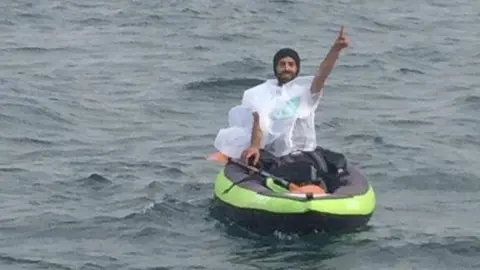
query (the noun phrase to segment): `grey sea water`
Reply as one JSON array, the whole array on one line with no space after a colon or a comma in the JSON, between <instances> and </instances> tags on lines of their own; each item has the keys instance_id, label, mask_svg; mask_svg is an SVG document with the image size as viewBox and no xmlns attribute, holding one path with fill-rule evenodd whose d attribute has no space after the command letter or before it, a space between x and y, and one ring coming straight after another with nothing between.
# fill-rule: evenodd
<instances>
[{"instance_id":1,"label":"grey sea water","mask_svg":"<svg viewBox=\"0 0 480 270\"><path fill-rule=\"evenodd\" d=\"M480 2L472 0L368 1L243 1L119 0L51 1L12 0L1 2L0 41L0 269L437 269L479 269L480 245L479 235L480 175L478 171L480 116ZM316 118L319 145L342 152L367 175L377 193L378 206L367 230L346 235L299 237L287 235L256 236L219 222L209 214L214 178L220 167L203 159L214 150L212 144L216 132L227 124L227 110L241 100L242 91L272 76L272 57L277 49L287 46L296 48L302 58L302 75L311 75L334 41L342 23L350 40L350 47L343 52L329 80Z\"/></svg>"}]
</instances>

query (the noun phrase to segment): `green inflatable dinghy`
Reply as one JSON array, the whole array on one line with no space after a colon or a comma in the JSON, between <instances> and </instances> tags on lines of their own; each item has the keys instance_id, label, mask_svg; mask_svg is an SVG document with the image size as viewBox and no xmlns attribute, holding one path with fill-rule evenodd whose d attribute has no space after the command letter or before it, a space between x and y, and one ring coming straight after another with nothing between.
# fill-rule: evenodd
<instances>
[{"instance_id":1,"label":"green inflatable dinghy","mask_svg":"<svg viewBox=\"0 0 480 270\"><path fill-rule=\"evenodd\" d=\"M374 190L365 177L357 168L351 165L346 166L348 174L339 177L340 185L325 194L307 194L293 193L275 181L272 177L259 174L253 174L239 163L229 161L218 174L215 180L214 188L215 208L225 218L249 229L259 232L268 232L275 231L301 233L341 231L353 231L366 226L374 212L376 204L376 200Z\"/></svg>"}]
</instances>

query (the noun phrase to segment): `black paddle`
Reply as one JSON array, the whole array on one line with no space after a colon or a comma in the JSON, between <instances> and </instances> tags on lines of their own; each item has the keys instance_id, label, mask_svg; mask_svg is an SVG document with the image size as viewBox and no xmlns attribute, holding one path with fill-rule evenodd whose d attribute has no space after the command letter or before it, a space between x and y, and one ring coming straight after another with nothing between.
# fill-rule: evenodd
<instances>
[{"instance_id":1,"label":"black paddle","mask_svg":"<svg viewBox=\"0 0 480 270\"><path fill-rule=\"evenodd\" d=\"M284 179L273 175L264 170L249 165L244 162L230 158L228 158L228 162L230 162L252 171L258 173L263 176L272 178L274 182L283 187L287 189L289 189L292 187L298 187L294 184L289 182ZM248 178L244 179L234 183L221 194L224 194L230 191L236 185L246 181L253 180L252 178Z\"/></svg>"}]
</instances>

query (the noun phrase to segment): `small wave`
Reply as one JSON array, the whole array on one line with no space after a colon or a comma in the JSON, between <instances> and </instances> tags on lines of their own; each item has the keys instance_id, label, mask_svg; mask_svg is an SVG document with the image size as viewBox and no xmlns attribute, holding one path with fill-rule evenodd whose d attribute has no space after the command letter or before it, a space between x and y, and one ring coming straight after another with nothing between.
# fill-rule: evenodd
<instances>
[{"instance_id":1,"label":"small wave","mask_svg":"<svg viewBox=\"0 0 480 270\"><path fill-rule=\"evenodd\" d=\"M54 194L44 201L44 203L52 204L57 203L61 203L69 201L81 201L82 199L83 198L79 196L75 197L74 195L70 194L64 194L66 195L60 194Z\"/></svg>"},{"instance_id":2,"label":"small wave","mask_svg":"<svg viewBox=\"0 0 480 270\"><path fill-rule=\"evenodd\" d=\"M106 187L112 184L112 181L111 181L104 177L98 174L94 173L89 176L85 178L79 179L78 178L77 183L79 183L83 186L91 187L92 188L96 190L105 188Z\"/></svg>"},{"instance_id":3,"label":"small wave","mask_svg":"<svg viewBox=\"0 0 480 270\"><path fill-rule=\"evenodd\" d=\"M156 267L139 268L134 268L131 270L170 270L173 268L169 267L155 266ZM193 269L198 270L209 269L202 266L196 266L198 267L188 268L189 269Z\"/></svg>"},{"instance_id":4,"label":"small wave","mask_svg":"<svg viewBox=\"0 0 480 270\"><path fill-rule=\"evenodd\" d=\"M128 214L123 218L124 220L136 223L141 221L144 222L152 222L153 224L157 224L165 226L174 226L175 222L172 217L180 216L184 209L176 207L178 200L177 200L170 196L165 196L163 201L159 202L155 202L149 207L140 212L136 212Z\"/></svg>"},{"instance_id":5,"label":"small wave","mask_svg":"<svg viewBox=\"0 0 480 270\"><path fill-rule=\"evenodd\" d=\"M150 238L156 235L164 235L163 231L162 231L157 228L153 227L145 227L147 228L143 228L139 231L134 233L132 237L132 238L136 239L137 238Z\"/></svg>"},{"instance_id":6,"label":"small wave","mask_svg":"<svg viewBox=\"0 0 480 270\"><path fill-rule=\"evenodd\" d=\"M363 94L363 95L366 99L373 100L385 100L402 101L409 100L409 98L404 95L395 95L392 93L371 93L366 94Z\"/></svg>"},{"instance_id":7,"label":"small wave","mask_svg":"<svg viewBox=\"0 0 480 270\"><path fill-rule=\"evenodd\" d=\"M424 74L426 73L422 71L417 69L407 68L401 68L397 70L399 73L406 74L411 73L420 74Z\"/></svg>"},{"instance_id":8,"label":"small wave","mask_svg":"<svg viewBox=\"0 0 480 270\"><path fill-rule=\"evenodd\" d=\"M122 23L118 26L122 27L139 26L147 26L162 23L167 23L165 19L166 18L164 15L156 14L149 14L145 16L139 17L129 17L125 16L126 14L122 11L120 11L115 14L121 19ZM125 21L129 19L132 19L132 21Z\"/></svg>"},{"instance_id":9,"label":"small wave","mask_svg":"<svg viewBox=\"0 0 480 270\"><path fill-rule=\"evenodd\" d=\"M155 198L157 194L162 194L165 192L165 188L167 184L167 183L164 182L152 181L144 188L144 190L150 199L151 198Z\"/></svg>"},{"instance_id":10,"label":"small wave","mask_svg":"<svg viewBox=\"0 0 480 270\"><path fill-rule=\"evenodd\" d=\"M55 128L53 129L68 131L69 127L73 125L73 122L65 117L66 116L57 111L43 106L36 105L18 104L9 103L3 104L3 108L10 114L0 114L0 118L5 118L9 120L13 124L17 124L19 122L31 125L40 126L44 128Z\"/></svg>"},{"instance_id":11,"label":"small wave","mask_svg":"<svg viewBox=\"0 0 480 270\"><path fill-rule=\"evenodd\" d=\"M365 29L369 29L371 31L380 32L380 30L383 34L386 30L392 31L393 30L403 30L404 28L403 26L398 24L392 23L387 23L383 21L381 21L377 19L371 19L376 17L374 17L368 16L363 13L357 13L353 16L365 23L360 24L358 25L362 25ZM367 28L367 26L365 26L370 24L371 26ZM374 30L377 29L376 31Z\"/></svg>"},{"instance_id":12,"label":"small wave","mask_svg":"<svg viewBox=\"0 0 480 270\"><path fill-rule=\"evenodd\" d=\"M480 96L471 96L473 95L465 97L465 102L473 103L477 104L480 103Z\"/></svg>"},{"instance_id":13,"label":"small wave","mask_svg":"<svg viewBox=\"0 0 480 270\"><path fill-rule=\"evenodd\" d=\"M382 143L385 149L391 149L408 150L424 150L424 148L418 146L410 145L412 144L402 145L398 143L386 143L382 141L381 143Z\"/></svg>"},{"instance_id":14,"label":"small wave","mask_svg":"<svg viewBox=\"0 0 480 270\"><path fill-rule=\"evenodd\" d=\"M8 137L4 137L0 139L2 139L8 141L12 143L16 143L24 145L25 144L36 145L47 146L51 146L55 144L54 142L49 141L40 139L24 137L12 137L14 138Z\"/></svg>"},{"instance_id":15,"label":"small wave","mask_svg":"<svg viewBox=\"0 0 480 270\"><path fill-rule=\"evenodd\" d=\"M97 264L91 263L87 263L83 264L81 268L78 270L104 270L105 268ZM116 262L116 259L112 258L111 259L111 260L115 260Z\"/></svg>"},{"instance_id":16,"label":"small wave","mask_svg":"<svg viewBox=\"0 0 480 270\"><path fill-rule=\"evenodd\" d=\"M108 213L109 215L118 216L120 217L132 212L132 209L136 209L138 211L142 214L149 209L151 209L154 203L154 200L148 197L144 196L140 196L132 198L124 198L122 197L118 199L114 199L104 204L104 208L102 210L104 213ZM113 198L117 198L117 196Z\"/></svg>"},{"instance_id":17,"label":"small wave","mask_svg":"<svg viewBox=\"0 0 480 270\"><path fill-rule=\"evenodd\" d=\"M453 105L456 106L464 107L464 108L469 110L480 111L480 96L476 95L465 95L467 96L462 96L455 99Z\"/></svg>"},{"instance_id":18,"label":"small wave","mask_svg":"<svg viewBox=\"0 0 480 270\"><path fill-rule=\"evenodd\" d=\"M161 170L162 171L155 173L173 179L183 178L182 177L188 176L182 169L175 167L170 167L172 168L168 168Z\"/></svg>"},{"instance_id":19,"label":"small wave","mask_svg":"<svg viewBox=\"0 0 480 270\"><path fill-rule=\"evenodd\" d=\"M177 216L183 218L185 218L194 212L196 212L192 210L197 210L201 207L203 210L203 205L201 206L197 204L193 204L187 201L180 197L176 196L176 194L168 194L164 196L163 201L153 204L152 210L158 213L162 213L162 215L166 214L170 214L172 216ZM177 214L181 213L181 215Z\"/></svg>"},{"instance_id":20,"label":"small wave","mask_svg":"<svg viewBox=\"0 0 480 270\"><path fill-rule=\"evenodd\" d=\"M465 173L449 172L443 172L439 170L435 172L418 173L414 175L406 175L395 178L394 183L409 189L422 190L438 190L447 191L470 192L477 192L480 188L480 180L478 176Z\"/></svg>"},{"instance_id":21,"label":"small wave","mask_svg":"<svg viewBox=\"0 0 480 270\"><path fill-rule=\"evenodd\" d=\"M96 216L91 219L91 221L97 226L103 224L107 224L116 222L121 220L121 218L114 217L110 216Z\"/></svg>"},{"instance_id":22,"label":"small wave","mask_svg":"<svg viewBox=\"0 0 480 270\"><path fill-rule=\"evenodd\" d=\"M204 37L202 38L209 39L232 42L242 40L240 41L249 40L253 40L257 38L258 37L250 33L249 34L243 33L230 33L228 34L223 34L216 36L213 37L209 36L202 36Z\"/></svg>"},{"instance_id":23,"label":"small wave","mask_svg":"<svg viewBox=\"0 0 480 270\"><path fill-rule=\"evenodd\" d=\"M363 141L371 141L375 143L383 143L384 141L382 137L368 134L350 134L345 137L345 140L348 141L362 140Z\"/></svg>"},{"instance_id":24,"label":"small wave","mask_svg":"<svg viewBox=\"0 0 480 270\"><path fill-rule=\"evenodd\" d=\"M50 49L42 47L18 47L16 48L8 48L2 49L2 51L7 52L17 51L22 52L33 52L37 53L40 52L48 52Z\"/></svg>"},{"instance_id":25,"label":"small wave","mask_svg":"<svg viewBox=\"0 0 480 270\"><path fill-rule=\"evenodd\" d=\"M87 9L94 9L102 7L104 7L105 4L103 3L99 3L91 2L87 3L74 1L70 1L69 4L74 7L82 8Z\"/></svg>"},{"instance_id":26,"label":"small wave","mask_svg":"<svg viewBox=\"0 0 480 270\"><path fill-rule=\"evenodd\" d=\"M421 120L405 119L400 119L398 120L391 120L383 121L382 124L389 124L393 125L397 127L406 128L412 128L420 126L432 125L435 123L428 121Z\"/></svg>"},{"instance_id":27,"label":"small wave","mask_svg":"<svg viewBox=\"0 0 480 270\"><path fill-rule=\"evenodd\" d=\"M412 45L414 46L402 47L398 46L394 46L393 50L386 53L389 55L396 58L401 57L405 57L410 58L415 61L415 66L418 67L423 66L425 70L429 70L438 68L431 64L441 62L448 61L447 56L442 52L438 50L428 46L418 45ZM424 59L429 62L425 65L418 61Z\"/></svg>"},{"instance_id":28,"label":"small wave","mask_svg":"<svg viewBox=\"0 0 480 270\"><path fill-rule=\"evenodd\" d=\"M156 138L152 136L142 135L144 136L139 135L141 136L128 137L124 138L120 138L116 140L115 139L115 144L122 145L129 145L138 142L145 142L152 141L156 140Z\"/></svg>"},{"instance_id":29,"label":"small wave","mask_svg":"<svg viewBox=\"0 0 480 270\"><path fill-rule=\"evenodd\" d=\"M265 67L265 63L262 61L257 59L251 58L243 58L245 59L234 61L228 61L223 63L216 67L216 68L220 69L222 73L226 71L229 71L233 73L231 74L236 74L240 73L245 74L256 74L263 71Z\"/></svg>"},{"instance_id":30,"label":"small wave","mask_svg":"<svg viewBox=\"0 0 480 270\"><path fill-rule=\"evenodd\" d=\"M217 133L212 133L214 132L210 133L201 133L186 135L179 135L172 137L171 138L162 140L161 143L164 144L184 143L184 142L193 140L197 141L203 139L210 139ZM163 149L163 147L158 148L161 149Z\"/></svg>"},{"instance_id":31,"label":"small wave","mask_svg":"<svg viewBox=\"0 0 480 270\"><path fill-rule=\"evenodd\" d=\"M340 120L339 122L337 117L336 119L332 119L328 121L324 122L323 122L320 124L316 124L316 128L319 128L323 130L323 126L325 126L331 128L337 128L341 127Z\"/></svg>"},{"instance_id":32,"label":"small wave","mask_svg":"<svg viewBox=\"0 0 480 270\"><path fill-rule=\"evenodd\" d=\"M288 0L270 0L268 1L272 3L287 4L294 4L295 2L296 1Z\"/></svg>"},{"instance_id":33,"label":"small wave","mask_svg":"<svg viewBox=\"0 0 480 270\"><path fill-rule=\"evenodd\" d=\"M96 26L105 25L112 22L110 20L99 18L85 18L87 19L73 20L69 20L72 22L77 23L82 26Z\"/></svg>"},{"instance_id":34,"label":"small wave","mask_svg":"<svg viewBox=\"0 0 480 270\"><path fill-rule=\"evenodd\" d=\"M22 168L10 167L8 168L0 168L0 172L10 172L17 173L24 172L28 172L28 170Z\"/></svg>"},{"instance_id":35,"label":"small wave","mask_svg":"<svg viewBox=\"0 0 480 270\"><path fill-rule=\"evenodd\" d=\"M231 79L212 79L205 81L192 82L185 85L185 89L189 90L193 90L206 93L213 92L221 91L226 92L230 92L242 90L252 87L263 82L263 80L248 78L235 78Z\"/></svg>"},{"instance_id":36,"label":"small wave","mask_svg":"<svg viewBox=\"0 0 480 270\"><path fill-rule=\"evenodd\" d=\"M153 23L145 21L141 20L143 21L129 22L120 24L119 27L123 28L134 27L146 27L151 25ZM124 31L121 33L126 34L130 34L135 35L138 33L134 32L126 32ZM134 44L134 42L119 42L116 44Z\"/></svg>"},{"instance_id":37,"label":"small wave","mask_svg":"<svg viewBox=\"0 0 480 270\"><path fill-rule=\"evenodd\" d=\"M445 248L449 250L453 254L464 256L471 256L472 258L480 256L480 246L477 244L480 242L480 238L474 236L468 237L456 237L450 236L436 241L432 241L419 245L431 249L435 249L439 248L441 249Z\"/></svg>"},{"instance_id":38,"label":"small wave","mask_svg":"<svg viewBox=\"0 0 480 270\"><path fill-rule=\"evenodd\" d=\"M253 235L247 232L242 232L240 228L231 227L229 234L244 239L252 239L255 244L239 244L241 245L234 254L233 260L237 263L255 265L262 265L262 269L273 269L278 267L278 262L282 262L282 269L296 269L300 263L302 265L301 269L324 269L321 267L323 261L332 260L346 254L345 250L337 250L330 247L336 243L341 241L341 237L331 236L321 233L305 236L301 236L293 234L287 234L277 231L270 235ZM364 243L355 243L357 246Z\"/></svg>"},{"instance_id":39,"label":"small wave","mask_svg":"<svg viewBox=\"0 0 480 270\"><path fill-rule=\"evenodd\" d=\"M212 184L200 183L197 182L193 183L189 183L179 182L178 179L172 179L167 179L161 182L157 181L153 181L147 184L143 190L144 191L151 195L158 193L164 194L167 188L173 192L177 194L181 194L183 198L193 194L196 195L205 195L205 190L210 188Z\"/></svg>"},{"instance_id":40,"label":"small wave","mask_svg":"<svg viewBox=\"0 0 480 270\"><path fill-rule=\"evenodd\" d=\"M154 214L152 214L151 209L148 209L144 212L137 212L131 213L123 217L123 220L127 222L134 222L132 223L143 222L143 223L150 222L164 225L166 224L162 223L160 218Z\"/></svg>"},{"instance_id":41,"label":"small wave","mask_svg":"<svg viewBox=\"0 0 480 270\"><path fill-rule=\"evenodd\" d=\"M190 116L195 114L196 113L192 111L187 108L177 106L173 106L169 108L165 106L161 106L161 107L155 104L149 105L151 104L147 104L146 107L146 112L151 116L165 118L170 118L172 115L177 117L178 116Z\"/></svg>"},{"instance_id":42,"label":"small wave","mask_svg":"<svg viewBox=\"0 0 480 270\"><path fill-rule=\"evenodd\" d=\"M480 138L477 136L476 136L469 134L465 134L461 136L460 136L457 138L452 138L450 141L452 142L453 146L460 147L470 146L475 147L479 147L480 145Z\"/></svg>"},{"instance_id":43,"label":"small wave","mask_svg":"<svg viewBox=\"0 0 480 270\"><path fill-rule=\"evenodd\" d=\"M203 13L192 8L183 8L181 11L181 13L185 13L197 16Z\"/></svg>"},{"instance_id":44,"label":"small wave","mask_svg":"<svg viewBox=\"0 0 480 270\"><path fill-rule=\"evenodd\" d=\"M392 83L394 82L398 82L401 80L397 77L399 76L380 75L382 76L379 76L377 80L380 81L384 81Z\"/></svg>"},{"instance_id":45,"label":"small wave","mask_svg":"<svg viewBox=\"0 0 480 270\"><path fill-rule=\"evenodd\" d=\"M207 206L203 202L199 204L197 201L193 203L186 200L182 197L177 196L177 193L165 194L160 201L152 203L151 205L140 212L131 213L123 217L123 220L135 223L142 221L143 222L151 222L156 225L160 225L164 227L175 227L175 224L181 223L185 220L191 220L196 218L200 219L204 217L199 212L204 210Z\"/></svg>"},{"instance_id":46,"label":"small wave","mask_svg":"<svg viewBox=\"0 0 480 270\"><path fill-rule=\"evenodd\" d=\"M207 46L197 45L196 45L192 48L196 51L210 51L211 49L211 48Z\"/></svg>"},{"instance_id":47,"label":"small wave","mask_svg":"<svg viewBox=\"0 0 480 270\"><path fill-rule=\"evenodd\" d=\"M23 11L21 12L17 12L16 16L30 19L30 18L35 19L54 19L49 15L48 15L45 13L41 13L27 12Z\"/></svg>"},{"instance_id":48,"label":"small wave","mask_svg":"<svg viewBox=\"0 0 480 270\"><path fill-rule=\"evenodd\" d=\"M31 267L37 269L41 269L62 270L73 270L73 268L60 264L51 262L44 260L30 259L22 258L18 258L4 254L0 254L0 262L2 262L8 265L13 265L11 266L20 265L28 265L29 269Z\"/></svg>"},{"instance_id":49,"label":"small wave","mask_svg":"<svg viewBox=\"0 0 480 270\"><path fill-rule=\"evenodd\" d=\"M106 168L129 169L136 169L143 170L147 168L150 169L165 169L169 167L159 162L152 161L148 161L128 162L123 161L101 162L94 163L100 167ZM92 165L92 161L89 160L85 161L72 161L68 163L74 165L88 166ZM86 152L81 154L88 156L89 155L100 155L96 152ZM77 151L77 155L79 155L78 153Z\"/></svg>"},{"instance_id":50,"label":"small wave","mask_svg":"<svg viewBox=\"0 0 480 270\"><path fill-rule=\"evenodd\" d=\"M20 47L4 48L0 50L1 51L10 53L14 52L27 53L45 53L62 51L72 53L77 52L82 53L80 52L85 52L86 50L81 48L68 46L62 47L49 47L51 48L43 47L33 47L27 46L25 47Z\"/></svg>"},{"instance_id":51,"label":"small wave","mask_svg":"<svg viewBox=\"0 0 480 270\"><path fill-rule=\"evenodd\" d=\"M34 215L27 216L23 218L19 218L14 222L10 222L12 229L22 231L33 231L39 228L49 228L49 229L53 226L64 226L69 227L73 224L77 224L79 221L78 219L70 215L66 214L61 214L55 213L51 211L46 211L38 212ZM5 223L1 229L6 230L10 228Z\"/></svg>"},{"instance_id":52,"label":"small wave","mask_svg":"<svg viewBox=\"0 0 480 270\"><path fill-rule=\"evenodd\" d=\"M188 183L184 185L183 186L182 188L186 193L197 192L199 191L202 192L211 187L211 184L209 183Z\"/></svg>"},{"instance_id":53,"label":"small wave","mask_svg":"<svg viewBox=\"0 0 480 270\"><path fill-rule=\"evenodd\" d=\"M5 18L4 18L0 20L0 25L10 26L14 26L16 24L10 20L9 20Z\"/></svg>"},{"instance_id":54,"label":"small wave","mask_svg":"<svg viewBox=\"0 0 480 270\"><path fill-rule=\"evenodd\" d=\"M373 33L381 33L385 32L381 30L377 27L375 27L361 26L360 25L355 27L356 31L360 32L360 33L364 32Z\"/></svg>"},{"instance_id":55,"label":"small wave","mask_svg":"<svg viewBox=\"0 0 480 270\"><path fill-rule=\"evenodd\" d=\"M465 99L465 105L469 108L476 111L480 111L480 97L478 96L467 96Z\"/></svg>"},{"instance_id":56,"label":"small wave","mask_svg":"<svg viewBox=\"0 0 480 270\"><path fill-rule=\"evenodd\" d=\"M22 162L26 160L39 160L43 158L57 157L69 155L68 151L63 150L59 150L47 148L44 149L40 150L35 150L28 152L19 154L12 158L12 161L22 161ZM74 153L70 153L70 154L75 155Z\"/></svg>"},{"instance_id":57,"label":"small wave","mask_svg":"<svg viewBox=\"0 0 480 270\"><path fill-rule=\"evenodd\" d=\"M391 267L401 263L397 258L407 258L407 261L415 261L415 267L422 269L430 268L433 260L440 260L445 269L477 269L479 265L477 259L480 255L480 249L478 246L479 237L439 237L431 236L427 234L416 236L413 242L396 243L395 245L384 244L378 251L377 257L382 259L375 263L383 263ZM378 266L372 268L383 268ZM407 269L414 265L407 266ZM407 257L416 257L415 259Z\"/></svg>"}]
</instances>

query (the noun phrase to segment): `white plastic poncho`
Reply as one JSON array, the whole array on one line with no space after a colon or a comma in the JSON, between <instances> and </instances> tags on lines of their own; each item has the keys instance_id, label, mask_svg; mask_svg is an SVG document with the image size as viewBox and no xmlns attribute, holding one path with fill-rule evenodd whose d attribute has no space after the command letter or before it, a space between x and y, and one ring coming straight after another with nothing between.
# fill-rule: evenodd
<instances>
[{"instance_id":1,"label":"white plastic poncho","mask_svg":"<svg viewBox=\"0 0 480 270\"><path fill-rule=\"evenodd\" d=\"M261 129L263 134L261 147L277 156L282 156L297 150L309 151L316 148L316 136L314 120L315 111L318 106L323 90L312 96L310 89L313 77L298 77L292 81L282 86L278 86L275 79L269 80L245 91L243 96L242 103L232 108L228 114L229 127L220 129L214 141L214 147L223 154L233 158L240 158L242 152L250 146L253 121L253 112L257 112L259 116Z\"/></svg>"}]
</instances>

